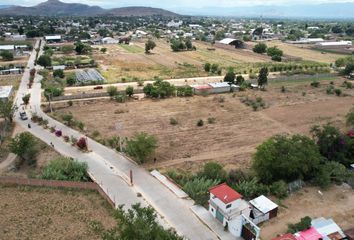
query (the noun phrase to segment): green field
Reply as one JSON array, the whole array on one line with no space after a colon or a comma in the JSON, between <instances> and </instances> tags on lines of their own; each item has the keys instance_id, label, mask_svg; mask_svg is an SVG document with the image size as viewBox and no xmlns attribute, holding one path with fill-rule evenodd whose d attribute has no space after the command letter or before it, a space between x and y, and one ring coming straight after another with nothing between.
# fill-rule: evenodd
<instances>
[{"instance_id":1,"label":"green field","mask_svg":"<svg viewBox=\"0 0 354 240\"><path fill-rule=\"evenodd\" d=\"M144 53L144 49L140 47L135 45L130 45L122 44L120 45L119 46L119 47L130 53Z\"/></svg>"}]
</instances>

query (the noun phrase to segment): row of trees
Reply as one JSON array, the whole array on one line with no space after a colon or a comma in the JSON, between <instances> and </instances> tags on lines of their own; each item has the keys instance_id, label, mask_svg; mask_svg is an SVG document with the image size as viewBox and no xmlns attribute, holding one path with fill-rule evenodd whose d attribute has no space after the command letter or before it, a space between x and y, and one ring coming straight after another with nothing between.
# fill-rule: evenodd
<instances>
[{"instance_id":1,"label":"row of trees","mask_svg":"<svg viewBox=\"0 0 354 240\"><path fill-rule=\"evenodd\" d=\"M228 82L230 84L236 84L240 86L245 82L245 80L242 75L240 75L236 77L236 75L233 68L229 68L229 69L224 78L224 82ZM261 68L259 73L258 76L258 86L264 89L268 82L268 68Z\"/></svg>"},{"instance_id":2,"label":"row of trees","mask_svg":"<svg viewBox=\"0 0 354 240\"><path fill-rule=\"evenodd\" d=\"M282 59L283 53L284 52L277 47L278 46L270 47L268 48L266 44L264 43L259 43L254 46L253 51L256 53L262 54L265 53L272 58L272 60L280 62Z\"/></svg>"},{"instance_id":3,"label":"row of trees","mask_svg":"<svg viewBox=\"0 0 354 240\"><path fill-rule=\"evenodd\" d=\"M188 38L186 39L172 39L171 42L171 49L175 52L183 51L188 50L196 50L196 48L197 47L193 46L192 41Z\"/></svg>"}]
</instances>

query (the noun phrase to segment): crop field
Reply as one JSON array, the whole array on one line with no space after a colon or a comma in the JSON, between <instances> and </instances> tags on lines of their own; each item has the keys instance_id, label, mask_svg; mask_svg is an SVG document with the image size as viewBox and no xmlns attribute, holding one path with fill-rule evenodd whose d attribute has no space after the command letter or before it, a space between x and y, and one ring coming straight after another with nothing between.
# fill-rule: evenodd
<instances>
[{"instance_id":1,"label":"crop field","mask_svg":"<svg viewBox=\"0 0 354 240\"><path fill-rule=\"evenodd\" d=\"M64 105L56 112L57 116L69 112L73 113L74 118L84 123L87 128L86 134L91 134L97 130L102 138L108 138L116 135L129 137L138 132L146 132L156 136L159 142L156 154L157 164L147 163L146 167L157 167L162 168L178 167L193 169L206 161L215 160L230 168L248 166L256 147L266 139L276 134L287 133L296 133L309 134L310 127L315 124L323 124L331 122L340 127L344 128L344 117L351 107L354 101L354 90L340 87L344 79L331 79L337 88L341 88L343 92L346 96L326 95L326 89L331 80L323 80L318 88L311 87L309 82L303 81L299 82L279 83L270 84L267 91L248 90L244 92L217 95L201 96L196 96L189 98L174 98L159 100L146 99L138 101L130 101L120 104L110 100L94 100L83 102L77 102L71 107L65 107L66 103L56 103ZM247 97L251 99L262 98L265 103L266 109L255 111L240 101ZM176 118L178 125L170 125L170 118ZM204 121L204 126L198 128L197 123L200 118ZM281 92L281 88L284 84L286 93ZM209 119L213 119L212 123L208 123Z\"/></svg>"},{"instance_id":2,"label":"crop field","mask_svg":"<svg viewBox=\"0 0 354 240\"><path fill-rule=\"evenodd\" d=\"M284 54L287 55L295 57L299 57L305 60L320 62L325 63L334 63L337 59L342 57L346 55L333 53L323 52L323 53L320 51L311 49L311 46L307 45L296 45L284 43L280 41L269 41L271 42L266 42L267 46L271 47L274 46L278 46L279 49L283 50Z\"/></svg>"},{"instance_id":3,"label":"crop field","mask_svg":"<svg viewBox=\"0 0 354 240\"><path fill-rule=\"evenodd\" d=\"M215 63L225 70L230 66L237 67L242 66L243 68L251 66L254 63L261 63L270 61L268 57L257 54L247 50L226 50L216 47L214 51L208 50L212 46L208 44L197 42L193 43L197 47L197 51L176 52L172 52L169 44L164 40L159 40L155 42L157 46L150 54L144 54L144 42L133 42L129 45L103 45L107 50L107 54L98 53L94 54L94 58L100 66L100 70L109 82L131 81L135 78L146 80L150 80L157 76L164 79L176 78L200 77L209 75L204 71L203 66L206 62Z\"/></svg>"},{"instance_id":4,"label":"crop field","mask_svg":"<svg viewBox=\"0 0 354 240\"><path fill-rule=\"evenodd\" d=\"M22 187L8 187L0 186L0 213L2 217L0 219L0 239L83 239L92 240L101 238L93 231L94 226L100 223L105 228L111 228L116 224L113 218L110 214L111 208L108 204L98 193L90 191L52 189L46 188Z\"/></svg>"}]
</instances>

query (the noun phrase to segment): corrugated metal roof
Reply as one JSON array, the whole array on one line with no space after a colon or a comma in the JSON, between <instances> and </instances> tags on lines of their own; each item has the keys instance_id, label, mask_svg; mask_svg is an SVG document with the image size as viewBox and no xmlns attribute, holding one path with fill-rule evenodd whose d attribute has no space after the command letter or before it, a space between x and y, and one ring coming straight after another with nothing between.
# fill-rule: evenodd
<instances>
[{"instance_id":1,"label":"corrugated metal roof","mask_svg":"<svg viewBox=\"0 0 354 240\"><path fill-rule=\"evenodd\" d=\"M222 44L227 44L227 45L231 43L237 39L229 38L224 38L226 39L222 39L222 40L218 42Z\"/></svg>"},{"instance_id":2,"label":"corrugated metal roof","mask_svg":"<svg viewBox=\"0 0 354 240\"><path fill-rule=\"evenodd\" d=\"M263 195L260 196L250 201L249 203L259 210L263 213L265 214L269 212L278 207L278 205L273 202L269 199Z\"/></svg>"},{"instance_id":3,"label":"corrugated metal roof","mask_svg":"<svg viewBox=\"0 0 354 240\"><path fill-rule=\"evenodd\" d=\"M214 83L209 83L208 85L214 88L217 88L230 87L229 83L225 82L218 82Z\"/></svg>"},{"instance_id":4,"label":"corrugated metal roof","mask_svg":"<svg viewBox=\"0 0 354 240\"><path fill-rule=\"evenodd\" d=\"M14 50L14 45L0 45L0 50Z\"/></svg>"},{"instance_id":5,"label":"corrugated metal roof","mask_svg":"<svg viewBox=\"0 0 354 240\"><path fill-rule=\"evenodd\" d=\"M335 223L333 219L326 219L322 217L320 218L318 218L311 221L311 224L321 235L326 236L331 235L329 234L337 233L337 232L344 237L344 234L341 228Z\"/></svg>"}]
</instances>

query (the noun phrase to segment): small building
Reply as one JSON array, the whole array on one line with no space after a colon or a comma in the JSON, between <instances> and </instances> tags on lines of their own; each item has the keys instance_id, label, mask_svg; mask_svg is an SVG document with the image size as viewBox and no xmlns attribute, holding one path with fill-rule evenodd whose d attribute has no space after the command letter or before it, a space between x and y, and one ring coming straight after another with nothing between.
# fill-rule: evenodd
<instances>
[{"instance_id":1,"label":"small building","mask_svg":"<svg viewBox=\"0 0 354 240\"><path fill-rule=\"evenodd\" d=\"M213 88L209 85L192 85L191 87L193 88L194 94L199 95L210 94L212 89Z\"/></svg>"},{"instance_id":2,"label":"small building","mask_svg":"<svg viewBox=\"0 0 354 240\"><path fill-rule=\"evenodd\" d=\"M250 212L250 208L248 203L242 199L242 195L237 192L230 187L225 183L218 185L213 187L209 189L210 194L209 205L209 211L212 215L215 218L225 227L229 230L231 234L237 237L241 237L242 235L243 227L245 219L249 216Z\"/></svg>"},{"instance_id":3,"label":"small building","mask_svg":"<svg viewBox=\"0 0 354 240\"><path fill-rule=\"evenodd\" d=\"M244 48L245 46L243 41L238 39L230 38L225 38L218 42L221 43L219 44L234 46L236 48Z\"/></svg>"},{"instance_id":4,"label":"small building","mask_svg":"<svg viewBox=\"0 0 354 240\"><path fill-rule=\"evenodd\" d=\"M61 42L62 40L61 36L59 35L55 35L53 36L46 36L44 37L47 42L48 43Z\"/></svg>"},{"instance_id":5,"label":"small building","mask_svg":"<svg viewBox=\"0 0 354 240\"><path fill-rule=\"evenodd\" d=\"M274 240L297 240L293 234L289 233L282 235L278 237L271 239Z\"/></svg>"},{"instance_id":6,"label":"small building","mask_svg":"<svg viewBox=\"0 0 354 240\"><path fill-rule=\"evenodd\" d=\"M0 101L8 101L11 96L12 96L13 92L13 86L11 85L7 86L0 86Z\"/></svg>"},{"instance_id":7,"label":"small building","mask_svg":"<svg viewBox=\"0 0 354 240\"><path fill-rule=\"evenodd\" d=\"M330 49L337 48L347 48L352 47L352 42L350 41L339 41L335 42L320 42L315 44L316 47L323 49L330 48Z\"/></svg>"},{"instance_id":8,"label":"small building","mask_svg":"<svg viewBox=\"0 0 354 240\"><path fill-rule=\"evenodd\" d=\"M297 240L317 240L322 239L322 235L313 227L312 227L308 229L294 234Z\"/></svg>"},{"instance_id":9,"label":"small building","mask_svg":"<svg viewBox=\"0 0 354 240\"><path fill-rule=\"evenodd\" d=\"M212 87L211 92L212 93L226 93L231 91L231 87L229 83L227 82L217 82L215 83L209 83L208 85Z\"/></svg>"},{"instance_id":10,"label":"small building","mask_svg":"<svg viewBox=\"0 0 354 240\"><path fill-rule=\"evenodd\" d=\"M273 218L277 216L278 209L278 205L273 202L269 199L263 195L260 196L250 201L249 202L251 206L251 210L250 217L252 221L256 224L266 221Z\"/></svg>"},{"instance_id":11,"label":"small building","mask_svg":"<svg viewBox=\"0 0 354 240\"><path fill-rule=\"evenodd\" d=\"M22 35L16 34L18 35L11 35L10 38L11 40L16 41L22 41L26 40L26 35Z\"/></svg>"},{"instance_id":12,"label":"small building","mask_svg":"<svg viewBox=\"0 0 354 240\"><path fill-rule=\"evenodd\" d=\"M345 235L341 228L335 223L333 219L326 219L322 217L312 220L311 222L312 228L313 226L322 237L322 239L340 240L345 238Z\"/></svg>"},{"instance_id":13,"label":"small building","mask_svg":"<svg viewBox=\"0 0 354 240\"><path fill-rule=\"evenodd\" d=\"M15 51L15 46L13 45L0 45L0 52L4 51L8 51L13 52Z\"/></svg>"},{"instance_id":14,"label":"small building","mask_svg":"<svg viewBox=\"0 0 354 240\"><path fill-rule=\"evenodd\" d=\"M101 41L102 44L118 44L119 42L120 41L111 37L104 37L106 38L102 38Z\"/></svg>"},{"instance_id":15,"label":"small building","mask_svg":"<svg viewBox=\"0 0 354 240\"><path fill-rule=\"evenodd\" d=\"M55 65L57 66L53 66L53 71L58 70L65 70L66 68L66 66L64 65Z\"/></svg>"}]
</instances>

